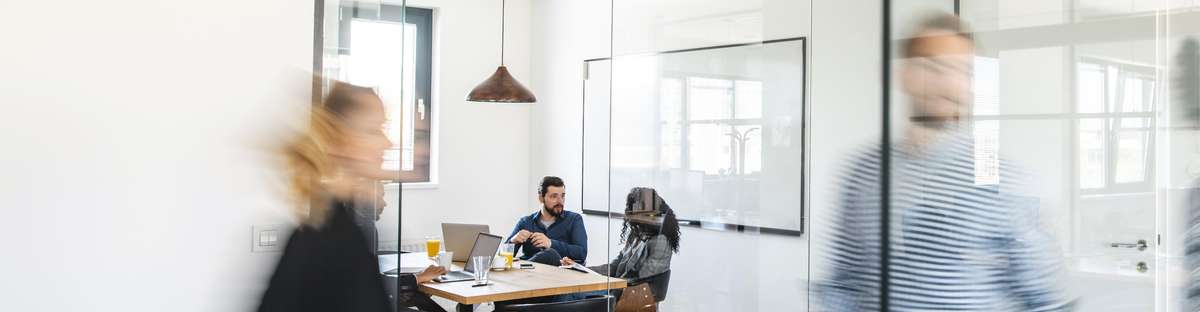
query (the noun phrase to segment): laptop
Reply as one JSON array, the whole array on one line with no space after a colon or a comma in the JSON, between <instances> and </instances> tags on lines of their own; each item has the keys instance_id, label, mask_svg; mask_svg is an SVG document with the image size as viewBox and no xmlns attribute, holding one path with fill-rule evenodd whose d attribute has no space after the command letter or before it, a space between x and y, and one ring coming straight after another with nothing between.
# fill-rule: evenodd
<instances>
[{"instance_id":1,"label":"laptop","mask_svg":"<svg viewBox=\"0 0 1200 312\"><path fill-rule=\"evenodd\" d=\"M444 275L438 277L435 281L444 283L449 282L466 281L474 279L474 272L481 269L486 270L490 269L492 263L503 237L486 233L479 233L472 248L468 259L479 256L487 257L487 262L483 268L474 268L469 261L464 266L464 270L460 271L452 271Z\"/></svg>"},{"instance_id":2,"label":"laptop","mask_svg":"<svg viewBox=\"0 0 1200 312\"><path fill-rule=\"evenodd\" d=\"M489 229L488 225L473 224L441 223L446 251L453 252L452 262L465 262L469 257L469 253L478 233L489 233Z\"/></svg>"}]
</instances>

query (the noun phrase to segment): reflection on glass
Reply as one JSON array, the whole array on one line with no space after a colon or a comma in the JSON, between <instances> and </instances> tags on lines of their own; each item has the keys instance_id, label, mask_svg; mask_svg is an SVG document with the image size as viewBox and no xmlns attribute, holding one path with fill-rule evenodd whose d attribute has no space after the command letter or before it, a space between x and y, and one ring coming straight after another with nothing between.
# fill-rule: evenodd
<instances>
[{"instance_id":1,"label":"reflection on glass","mask_svg":"<svg viewBox=\"0 0 1200 312\"><path fill-rule=\"evenodd\" d=\"M761 171L762 163L762 148L761 139L762 127L759 125L743 125L733 127L731 136L735 136L735 142L738 146L736 157L734 161L736 165L735 170L732 174L743 175L755 174Z\"/></svg>"},{"instance_id":2,"label":"reflection on glass","mask_svg":"<svg viewBox=\"0 0 1200 312\"><path fill-rule=\"evenodd\" d=\"M974 123L974 155L975 185L997 185L1000 181L999 155L1000 145L1000 122L995 120L979 121Z\"/></svg>"},{"instance_id":3,"label":"reflection on glass","mask_svg":"<svg viewBox=\"0 0 1200 312\"><path fill-rule=\"evenodd\" d=\"M664 150L661 154L660 163L661 167L679 169L683 167L683 138L684 134L682 121L684 112L683 107L683 80L674 78L665 78L661 80L661 89L660 98L662 126L660 139Z\"/></svg>"},{"instance_id":4,"label":"reflection on glass","mask_svg":"<svg viewBox=\"0 0 1200 312\"><path fill-rule=\"evenodd\" d=\"M1105 124L1103 119L1084 119L1079 121L1079 150L1080 186L1085 189L1098 188L1102 188L1106 186L1105 182L1106 170L1106 155Z\"/></svg>"},{"instance_id":5,"label":"reflection on glass","mask_svg":"<svg viewBox=\"0 0 1200 312\"><path fill-rule=\"evenodd\" d=\"M802 135L804 76L804 41L793 39L769 44L704 49L647 56L616 57L612 60L611 173L610 189L627 189L637 186L653 186L666 197L677 198L680 218L792 230L799 230L802 223L801 199ZM609 202L619 202L621 198L613 197Z\"/></svg>"},{"instance_id":6,"label":"reflection on glass","mask_svg":"<svg viewBox=\"0 0 1200 312\"><path fill-rule=\"evenodd\" d=\"M1154 115L1146 113L1152 112L1155 90L1154 70L1145 66L1092 58L1085 58L1078 63L1077 106L1080 112L1100 115L1105 118L1079 119L1079 166L1080 189L1090 189L1089 193L1115 193L1148 190L1149 172L1152 168Z\"/></svg>"},{"instance_id":7,"label":"reflection on glass","mask_svg":"<svg viewBox=\"0 0 1200 312\"><path fill-rule=\"evenodd\" d=\"M1134 78L1127 78L1122 80L1123 86L1124 84L1122 103L1122 112L1133 112L1144 111L1145 108L1142 96L1143 86L1140 82L1141 80Z\"/></svg>"},{"instance_id":8,"label":"reflection on glass","mask_svg":"<svg viewBox=\"0 0 1200 312\"><path fill-rule=\"evenodd\" d=\"M1079 63L1077 86L1078 90L1078 96L1077 100L1079 113L1101 113L1104 111L1105 93L1105 73L1099 66L1089 63Z\"/></svg>"},{"instance_id":9,"label":"reflection on glass","mask_svg":"<svg viewBox=\"0 0 1200 312\"><path fill-rule=\"evenodd\" d=\"M731 172L730 163L734 160L731 156L732 148L730 139L713 139L722 137L729 131L727 126L714 124L697 124L688 126L689 130L689 146L688 155L689 169L703 172L707 175L725 175Z\"/></svg>"},{"instance_id":10,"label":"reflection on glass","mask_svg":"<svg viewBox=\"0 0 1200 312\"><path fill-rule=\"evenodd\" d=\"M687 77L687 95L688 117L689 121L721 120L730 118L732 109L732 90L733 82L729 80L717 79L698 77Z\"/></svg>"},{"instance_id":11,"label":"reflection on glass","mask_svg":"<svg viewBox=\"0 0 1200 312\"><path fill-rule=\"evenodd\" d=\"M682 101L675 97L664 95L664 106L681 102L688 112L687 117L689 169L704 172L711 175L737 175L750 174L761 170L761 127L762 105L762 83L758 81L721 79L696 77L686 77L687 94ZM664 116L664 122L669 124L675 116ZM671 141L664 140L664 147L669 149ZM664 83L664 91L669 91L666 87L670 83ZM680 81L676 79L664 79L664 81ZM719 140L713 140L720 137L726 137ZM674 154L667 150L665 154Z\"/></svg>"},{"instance_id":12,"label":"reflection on glass","mask_svg":"<svg viewBox=\"0 0 1200 312\"><path fill-rule=\"evenodd\" d=\"M762 82L756 81L737 80L735 84L734 112L737 119L758 119L762 117Z\"/></svg>"},{"instance_id":13,"label":"reflection on glass","mask_svg":"<svg viewBox=\"0 0 1200 312\"><path fill-rule=\"evenodd\" d=\"M976 121L973 125L973 132L975 148L974 153L975 185L996 185L1000 183L999 161L1000 139L1000 122L995 120ZM972 86L974 96L972 110L976 116L987 116L1000 114L999 58L975 56Z\"/></svg>"},{"instance_id":14,"label":"reflection on glass","mask_svg":"<svg viewBox=\"0 0 1200 312\"><path fill-rule=\"evenodd\" d=\"M1115 169L1115 183L1123 183L1142 182L1146 180L1147 162L1149 151L1149 118L1126 118L1119 120L1122 124L1117 140L1117 163Z\"/></svg>"}]
</instances>

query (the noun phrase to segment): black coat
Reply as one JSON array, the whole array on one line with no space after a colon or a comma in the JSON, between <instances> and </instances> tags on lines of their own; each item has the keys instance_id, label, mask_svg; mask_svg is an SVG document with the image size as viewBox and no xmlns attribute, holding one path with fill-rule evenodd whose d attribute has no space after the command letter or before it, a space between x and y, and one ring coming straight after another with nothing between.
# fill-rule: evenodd
<instances>
[{"instance_id":1,"label":"black coat","mask_svg":"<svg viewBox=\"0 0 1200 312\"><path fill-rule=\"evenodd\" d=\"M391 311L379 268L377 256L369 250L369 241L354 220L353 203L335 201L326 223L323 227L302 226L292 234L267 288L258 311L263 312L302 312L306 311L321 312L380 312ZM415 279L409 275L400 277L403 286L415 287Z\"/></svg>"}]
</instances>

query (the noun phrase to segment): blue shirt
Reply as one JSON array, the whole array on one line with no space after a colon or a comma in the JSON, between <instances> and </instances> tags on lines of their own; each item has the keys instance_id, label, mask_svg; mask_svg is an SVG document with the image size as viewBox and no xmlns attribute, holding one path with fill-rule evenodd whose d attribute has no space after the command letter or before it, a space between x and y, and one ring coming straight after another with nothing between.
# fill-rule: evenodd
<instances>
[{"instance_id":1,"label":"blue shirt","mask_svg":"<svg viewBox=\"0 0 1200 312\"><path fill-rule=\"evenodd\" d=\"M564 210L561 216L552 224L548 228L542 225L540 221L542 209L536 212L520 219L506 241L511 240L520 230L524 230L535 233L544 233L551 241L551 247L561 255L581 263L585 261L587 253L587 236L583 221L582 216L576 213ZM516 245L515 253L522 249L526 251L521 258L527 260L541 250L533 245L532 240L528 240L524 243Z\"/></svg>"},{"instance_id":2,"label":"blue shirt","mask_svg":"<svg viewBox=\"0 0 1200 312\"><path fill-rule=\"evenodd\" d=\"M818 283L818 297L829 311L878 311L881 250L880 182L881 157L891 157L890 212L891 220L888 269L890 273L890 311L1015 311L1071 311L1071 302L1058 287L1061 264L1052 238L1038 228L1036 202L1023 195L1021 181L1026 176L1001 158L997 169L1000 176L998 185L976 185L974 138L968 135L945 134L922 153L897 145L888 156L876 149L857 157L843 176L837 221L831 234L834 242L829 250L830 277Z\"/></svg>"}]
</instances>

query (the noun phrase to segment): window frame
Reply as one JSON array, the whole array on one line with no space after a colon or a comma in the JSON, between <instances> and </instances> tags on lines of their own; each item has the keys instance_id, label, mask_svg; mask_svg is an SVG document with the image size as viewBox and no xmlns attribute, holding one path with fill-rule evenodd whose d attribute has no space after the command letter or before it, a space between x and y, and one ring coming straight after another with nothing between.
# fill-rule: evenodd
<instances>
[{"instance_id":1,"label":"window frame","mask_svg":"<svg viewBox=\"0 0 1200 312\"><path fill-rule=\"evenodd\" d=\"M709 73L691 73L674 71L665 73L660 79L673 79L680 82L679 98L681 102L677 118L680 126L679 149L676 153L679 158L679 169L703 171L692 167L690 136L693 126L700 125L709 125L726 126L734 128L741 126L758 127L758 139L762 140L762 133L765 127L765 119L761 114L756 118L737 118L737 111L738 82L749 82L762 83L762 81L746 77L730 75L716 75ZM693 119L690 115L693 105L689 95L693 88L693 79L703 79L729 81L729 87L723 89L728 91L728 104L729 114L728 118L707 119ZM752 176L761 173L761 168L753 174L743 173L745 160L741 158L738 147L744 148L746 143L737 141L735 137L727 134L731 150L730 161L732 166L727 174L734 175ZM664 129L670 124L660 116L659 120L660 128ZM658 113L664 114L661 105ZM694 87L698 88L709 88L707 87ZM706 171L705 175L709 175Z\"/></svg>"},{"instance_id":2,"label":"window frame","mask_svg":"<svg viewBox=\"0 0 1200 312\"><path fill-rule=\"evenodd\" d=\"M403 189L429 189L436 188L438 184L438 163L439 103L436 86L435 23L436 13L434 8L428 8L382 4L377 9L352 6L344 6L340 8L338 54L349 54L353 39L351 35L352 22L356 20L382 22L414 25L417 29L417 41L415 72L414 112L404 112L413 114L420 109L415 106L423 100L426 106L425 113L430 117L423 123L414 120L414 141L413 152L414 158L413 171L395 170L399 180L388 181L385 187L393 190L403 184ZM428 156L423 164L418 156L422 148L426 149ZM401 156L405 154L402 142L397 142ZM423 131L428 133L423 136L419 133ZM423 165L426 172L420 171ZM389 121L404 124L400 121ZM424 139L425 144L419 144Z\"/></svg>"},{"instance_id":3,"label":"window frame","mask_svg":"<svg viewBox=\"0 0 1200 312\"><path fill-rule=\"evenodd\" d=\"M1007 114L1003 113L985 114L972 113L972 121L976 123L986 121L1055 120L1070 122L1070 156L1073 162L1072 178L1077 197L1088 197L1151 192L1156 178L1154 168L1156 164L1156 135L1154 130L1157 125L1156 104L1159 100L1158 85L1161 81L1154 67L1089 56L1076 56L1071 58L1070 77L1077 78L1084 64L1101 68L1104 76L1104 91L1101 96L1102 106L1100 112L1082 112L1079 105L1081 91L1077 79L1072 81L1069 106L1064 113L1032 114ZM1146 143L1143 157L1144 175L1141 181L1117 183L1116 174L1119 164L1120 122L1128 119L1143 119L1146 123L1140 130L1146 131ZM1083 162L1078 160L1085 151L1080 146L1083 135L1081 123L1088 120L1098 120L1102 122L1103 162L1104 174L1102 187L1083 188ZM1126 77L1141 77L1156 84L1154 88L1143 87L1143 107L1141 111L1125 112L1119 107L1113 105L1124 105L1121 91L1109 88L1119 88ZM1117 76L1110 79L1110 75L1114 70ZM1123 129L1127 131L1136 131L1139 129Z\"/></svg>"},{"instance_id":4,"label":"window frame","mask_svg":"<svg viewBox=\"0 0 1200 312\"><path fill-rule=\"evenodd\" d=\"M1157 124L1155 101L1158 101L1158 90L1142 85L1143 95L1142 111L1134 112L1123 112L1124 98L1122 87L1126 79L1132 77L1141 77L1159 84L1154 68L1093 57L1081 56L1076 61L1075 71L1074 75L1078 75L1080 65L1085 64L1102 68L1105 84L1104 88L1102 113L1094 114L1087 118L1079 118L1077 122L1086 119L1098 119L1102 121L1104 147L1104 186L1097 188L1088 188L1078 187L1079 194L1083 197L1110 194L1139 193L1152 191L1155 174L1156 141L1155 128ZM1117 177L1120 154L1120 134L1124 131L1138 131L1134 129L1122 128L1121 122L1132 119L1143 119L1147 124L1139 129L1145 132L1145 142L1142 167L1144 175L1140 181L1119 183ZM1078 136L1073 145L1076 160L1081 154ZM1078 93L1071 108L1078 112ZM1110 82L1111 68L1116 70L1116 77L1111 78L1114 82ZM1077 124L1073 130L1080 136L1082 130ZM1076 174L1074 179L1082 179L1082 174ZM1076 89L1076 93L1084 91ZM1109 90L1110 86L1117 89Z\"/></svg>"}]
</instances>

